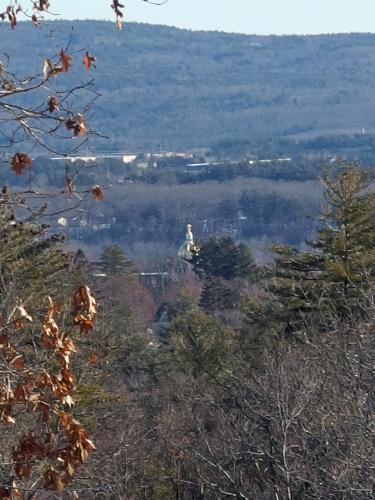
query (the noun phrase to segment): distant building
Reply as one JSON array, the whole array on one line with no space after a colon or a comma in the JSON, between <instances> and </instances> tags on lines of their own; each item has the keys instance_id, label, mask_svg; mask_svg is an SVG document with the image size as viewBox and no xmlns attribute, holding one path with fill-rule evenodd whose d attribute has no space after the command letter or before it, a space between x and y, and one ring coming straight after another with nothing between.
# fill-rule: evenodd
<instances>
[{"instance_id":1,"label":"distant building","mask_svg":"<svg viewBox=\"0 0 375 500\"><path fill-rule=\"evenodd\" d=\"M54 161L60 161L62 160L67 161L71 161L69 162L74 163L77 161L89 162L93 162L97 160L97 157L95 156L65 156L61 157L54 157L50 159Z\"/></svg>"},{"instance_id":2,"label":"distant building","mask_svg":"<svg viewBox=\"0 0 375 500\"><path fill-rule=\"evenodd\" d=\"M122 157L122 160L124 164L128 164L133 162L137 159L137 155L126 155Z\"/></svg>"}]
</instances>

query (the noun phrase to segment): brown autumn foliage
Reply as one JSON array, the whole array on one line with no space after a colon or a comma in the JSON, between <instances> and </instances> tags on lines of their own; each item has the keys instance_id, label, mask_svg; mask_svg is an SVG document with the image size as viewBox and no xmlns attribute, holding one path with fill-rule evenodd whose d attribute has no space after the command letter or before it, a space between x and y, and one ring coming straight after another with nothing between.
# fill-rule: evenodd
<instances>
[{"instance_id":1,"label":"brown autumn foliage","mask_svg":"<svg viewBox=\"0 0 375 500\"><path fill-rule=\"evenodd\" d=\"M68 72L70 69L72 65L71 60L72 62L72 57L64 52L62 49L60 52L60 57L61 67L63 72Z\"/></svg>"},{"instance_id":2,"label":"brown autumn foliage","mask_svg":"<svg viewBox=\"0 0 375 500\"><path fill-rule=\"evenodd\" d=\"M97 201L101 201L104 199L104 195L102 190L100 186L99 185L95 185L92 189L92 193Z\"/></svg>"},{"instance_id":3,"label":"brown autumn foliage","mask_svg":"<svg viewBox=\"0 0 375 500\"><path fill-rule=\"evenodd\" d=\"M58 103L56 97L51 97L48 101L48 108L51 114L52 113L58 110Z\"/></svg>"},{"instance_id":4,"label":"brown autumn foliage","mask_svg":"<svg viewBox=\"0 0 375 500\"><path fill-rule=\"evenodd\" d=\"M88 51L86 51L83 59L83 63L87 71L88 71L92 68L90 67L95 67L96 69L96 65L93 63L96 61L96 57L89 54Z\"/></svg>"},{"instance_id":5,"label":"brown autumn foliage","mask_svg":"<svg viewBox=\"0 0 375 500\"><path fill-rule=\"evenodd\" d=\"M29 354L22 352L17 345L18 332L27 328L28 323L36 322L22 304L14 308L10 315L3 321L0 330L1 375L0 392L0 417L6 425L19 427L23 421L23 431L18 444L10 440L10 450L2 449L3 456L9 456L9 468L14 471L15 481L8 487L2 486L1 498L10 498L19 487L20 491L29 485L34 484L34 490L49 490L62 491L74 477L76 471L87 461L89 454L95 447L81 423L75 419L67 409L73 406L77 380L71 368L71 356L78 351L73 338L74 330L78 329L85 334L92 330L96 311L96 302L87 286L82 286L73 294L71 307L72 321L66 330L61 328L58 323L60 312L58 305L49 298L49 304L44 318L41 322L41 336L39 349L44 350L47 356L47 364L39 366L34 362L28 362ZM18 492L19 498L23 498L22 493Z\"/></svg>"},{"instance_id":6,"label":"brown autumn foliage","mask_svg":"<svg viewBox=\"0 0 375 500\"><path fill-rule=\"evenodd\" d=\"M34 498L43 492L53 491L62 492L72 482L82 465L87 462L90 453L95 447L83 425L72 414L77 386L77 377L71 363L73 355L77 353L76 343L79 336L86 336L93 330L96 313L96 302L87 285L80 285L72 297L70 313L60 307L50 298L45 311L33 301L34 307L17 299L13 309L8 307L13 299L10 293L21 294L21 290L2 290L2 308L8 312L0 320L0 409L1 443L0 498L6 499ZM45 141L63 126L75 136L84 136L88 133L82 113L72 111L67 105L67 96L76 89L70 89L64 93L56 91L50 82L70 70L74 59L66 49L62 49L55 60L46 56L41 74L31 78L19 78L2 65L0 69L0 84L3 96L7 98L7 104L1 107L1 113L12 118L5 121L8 127L14 121L14 131L5 131L4 137L8 137L10 148L28 135L37 145L48 148ZM28 17L37 28L40 24L44 13L49 10L50 3L44 0L30 2L33 12L31 16L21 2L11 2L0 15L0 19L9 22L11 28L15 29L20 18ZM46 106L32 107L13 105L11 99L19 93L39 93L45 103L43 93L51 90ZM21 176L33 166L33 158L28 154L16 151L10 161L10 166L17 176ZM27 206L27 199L7 188L2 189L1 208L12 207L16 210L18 205ZM96 58L86 52L83 63L88 71L93 66ZM103 199L102 189L97 185L86 193L93 194L97 200ZM92 350L85 361L94 365L98 359L97 353ZM73 179L67 178L67 187L70 197L73 192ZM39 276L30 261L29 275ZM27 267L28 257L25 253L19 264ZM5 227L17 218L13 212L12 218L4 220ZM32 330L32 350L27 338ZM56 115L45 120L47 111ZM1 272L3 281L7 269L2 267ZM16 137L18 129L25 135ZM34 333L40 329L40 339Z\"/></svg>"},{"instance_id":7,"label":"brown autumn foliage","mask_svg":"<svg viewBox=\"0 0 375 500\"><path fill-rule=\"evenodd\" d=\"M85 126L83 115L79 112L75 117L71 118L68 118L65 122L65 126L67 130L73 130L75 136L84 135L88 132Z\"/></svg>"},{"instance_id":8,"label":"brown autumn foliage","mask_svg":"<svg viewBox=\"0 0 375 500\"><path fill-rule=\"evenodd\" d=\"M88 129L82 112L72 108L80 106L89 109L90 104L97 96L94 89L89 88L89 84L79 84L75 87L65 90L61 89L63 74L69 72L74 61L74 57L69 52L69 42L67 48L62 48L55 57L49 56L45 57L41 74L25 76L11 73L8 68L9 61L0 64L0 85L3 100L0 106L1 120L3 124L1 130L3 138L7 140L9 148L18 147L24 140L31 141L37 146L44 148L51 152L58 153L55 149L56 141L64 138L71 139L70 131L74 137L82 138L82 143L88 134ZM15 29L19 20L30 19L37 27L43 19L43 13L49 12L50 2L42 1L38 2L34 1L26 2L11 2L0 16L3 21L8 21L12 29ZM18 151L12 155L11 168L17 176L21 176L28 170L32 169L33 159L30 154L22 151ZM33 100L40 103L30 105L16 103L18 94L33 94ZM83 64L89 71L97 59L85 51ZM101 199L101 191L98 186L93 192L97 199ZM17 193L10 192L9 196L14 198L14 204L21 204L17 198ZM87 95L87 99L77 99L79 95ZM21 198L27 202L28 198ZM47 101L47 106L42 104ZM74 149L78 148L76 143Z\"/></svg>"},{"instance_id":9,"label":"brown autumn foliage","mask_svg":"<svg viewBox=\"0 0 375 500\"><path fill-rule=\"evenodd\" d=\"M31 168L32 164L32 160L28 155L21 153L16 153L13 157L11 161L11 168L18 176L23 175L24 171Z\"/></svg>"},{"instance_id":10,"label":"brown autumn foliage","mask_svg":"<svg viewBox=\"0 0 375 500\"><path fill-rule=\"evenodd\" d=\"M24 2L19 1L15 2L11 2L6 6L4 11L0 13L0 19L3 21L8 21L11 29L15 29L17 25L18 21L21 16L31 20L35 27L39 27L41 22L43 19L43 14L50 12L50 2L47 0L30 0L29 2L25 0ZM111 6L115 14L116 20L116 25L120 30L123 17L123 11L124 5L117 0L113 0ZM27 9L27 4L31 4L32 14L29 14L29 9ZM143 0L147 2L149 0Z\"/></svg>"},{"instance_id":11,"label":"brown autumn foliage","mask_svg":"<svg viewBox=\"0 0 375 500\"><path fill-rule=\"evenodd\" d=\"M86 285L80 285L71 298L70 313L49 297L47 306L36 303L33 294L24 302L20 300L21 291L4 292L2 296L7 313L0 319L0 415L1 439L0 499L14 499L49 498L49 492L63 492L73 481L95 447L84 424L76 419L72 409L76 403L78 379L87 366L94 370L101 365L103 357L86 339L93 330L97 308L95 299ZM7 106L1 106L1 112L12 117L5 121L9 124L14 121L14 130L3 136L8 138L10 147L22 142L25 137L52 152L47 143L48 137L55 137L61 128L72 132L74 136L84 136L88 133L83 114L68 108L67 98L83 86L63 92L57 90L54 83L72 68L73 58L66 47L55 58L45 57L41 75L21 79L0 65L0 84L3 96L8 99ZM0 15L1 20L8 21L11 29L16 29L19 19L28 18L37 28L51 5L47 0L31 1L32 15L24 6L27 2L11 2ZM30 207L25 193L13 194L11 189L3 187L1 205L9 204L15 211L19 205L36 217L46 210L45 205L38 211ZM17 152L11 157L10 166L18 177L32 168L33 160L29 153ZM12 96L28 93L40 94L42 105L32 107L12 105ZM85 353L84 367L76 363L77 369L73 368L79 338L83 346L88 343L91 351ZM117 28L121 28L122 4L114 0L112 6L115 12ZM95 64L96 58L86 51L83 64L88 72ZM86 193L91 194L99 201L103 199L103 190L98 184ZM74 179L67 176L65 187L71 197L74 192ZM27 267L28 255L23 247L19 264ZM18 217L14 212L5 225L11 226ZM30 187L26 193L42 198L42 194L34 192ZM38 276L37 272L31 264L28 274ZM14 307L8 310L6 306L14 300ZM18 129L25 135L17 137Z\"/></svg>"},{"instance_id":12,"label":"brown autumn foliage","mask_svg":"<svg viewBox=\"0 0 375 500\"><path fill-rule=\"evenodd\" d=\"M123 3L122 5L118 0L113 0L113 2L111 6L115 13L116 19L116 26L119 30L120 29L122 28L122 24L123 14L122 10L124 7Z\"/></svg>"}]
</instances>

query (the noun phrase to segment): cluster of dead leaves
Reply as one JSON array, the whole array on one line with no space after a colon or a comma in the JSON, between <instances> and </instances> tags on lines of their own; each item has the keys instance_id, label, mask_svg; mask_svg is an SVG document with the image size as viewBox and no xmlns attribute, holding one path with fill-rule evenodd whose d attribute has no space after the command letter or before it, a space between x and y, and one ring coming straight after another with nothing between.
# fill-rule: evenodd
<instances>
[{"instance_id":1,"label":"cluster of dead leaves","mask_svg":"<svg viewBox=\"0 0 375 500\"><path fill-rule=\"evenodd\" d=\"M60 73L65 73L69 71L72 65L72 57L61 49L58 62L55 64L51 59L47 58L44 63L43 70L43 75L46 80L52 77L56 77ZM85 125L83 115L79 112L76 116L67 118L64 123L67 130L72 130L75 136L82 136L87 133L87 129ZM96 57L91 55L86 50L83 60L83 64L87 71L96 66L94 63L96 61ZM57 97L53 96L48 99L48 110L51 114L59 110L59 106Z\"/></svg>"},{"instance_id":2,"label":"cluster of dead leaves","mask_svg":"<svg viewBox=\"0 0 375 500\"><path fill-rule=\"evenodd\" d=\"M33 7L36 12L43 12L48 11L50 5L48 0L40 0L38 1L34 1L33 3ZM37 16L36 14L33 14L31 18L32 21L35 26L38 27L40 26L40 20Z\"/></svg>"},{"instance_id":3,"label":"cluster of dead leaves","mask_svg":"<svg viewBox=\"0 0 375 500\"><path fill-rule=\"evenodd\" d=\"M16 87L14 83L9 80L3 79L2 84L2 88L7 92L12 92L16 91Z\"/></svg>"},{"instance_id":4,"label":"cluster of dead leaves","mask_svg":"<svg viewBox=\"0 0 375 500\"><path fill-rule=\"evenodd\" d=\"M115 13L116 18L116 22L115 24L117 29L121 30L122 28L122 24L123 14L122 10L124 7L123 3L122 5L118 0L113 0L113 2L111 6Z\"/></svg>"},{"instance_id":5,"label":"cluster of dead leaves","mask_svg":"<svg viewBox=\"0 0 375 500\"><path fill-rule=\"evenodd\" d=\"M95 185L92 189L92 193L97 201L101 201L104 199L104 195L102 189L99 185Z\"/></svg>"},{"instance_id":6,"label":"cluster of dead leaves","mask_svg":"<svg viewBox=\"0 0 375 500\"><path fill-rule=\"evenodd\" d=\"M0 17L3 21L8 20L12 29L15 29L18 20L17 17L23 10L20 4L21 3L17 3L15 8L12 4L7 6L4 12L0 13ZM49 0L38 0L32 2L33 4L34 13L31 17L31 20L36 27L40 27L40 22L41 18L40 13L48 11L50 5ZM122 10L125 6L118 1L120 0L113 0L112 4L111 6L115 13L116 18L116 22L115 24L118 29L122 29L122 23L123 15Z\"/></svg>"},{"instance_id":7,"label":"cluster of dead leaves","mask_svg":"<svg viewBox=\"0 0 375 500\"><path fill-rule=\"evenodd\" d=\"M50 113L52 113L59 110L58 102L56 97L52 96L48 101L48 109Z\"/></svg>"},{"instance_id":8,"label":"cluster of dead leaves","mask_svg":"<svg viewBox=\"0 0 375 500\"><path fill-rule=\"evenodd\" d=\"M43 65L43 76L45 80L56 76L61 73L68 73L72 66L72 56L68 54L62 49L59 54L59 58L57 63L53 62L50 58L46 58ZM0 73L1 87L7 92L15 92L17 89L14 83L3 76L4 68L0 62ZM83 64L88 72L92 67L96 68L95 61L96 63L96 57L90 54L86 50L83 60ZM58 110L57 98L54 96L48 100L48 108L51 113ZM38 22L36 18L35 22Z\"/></svg>"},{"instance_id":9,"label":"cluster of dead leaves","mask_svg":"<svg viewBox=\"0 0 375 500\"><path fill-rule=\"evenodd\" d=\"M49 0L37 0L39 1L34 1L33 4L34 9L35 9L41 12L46 11L48 10L50 5Z\"/></svg>"},{"instance_id":10,"label":"cluster of dead leaves","mask_svg":"<svg viewBox=\"0 0 375 500\"><path fill-rule=\"evenodd\" d=\"M74 319L75 324L80 327L81 332L87 333L93 329L93 323L97 310L96 300L94 298L91 294L90 289L86 286L81 286L74 295L72 299L72 304Z\"/></svg>"},{"instance_id":11,"label":"cluster of dead leaves","mask_svg":"<svg viewBox=\"0 0 375 500\"><path fill-rule=\"evenodd\" d=\"M8 5L5 11L1 13L0 14L0 19L4 21L6 19L8 20L12 29L16 29L15 28L17 24L17 16L22 10L21 6L19 4L16 8L12 5Z\"/></svg>"},{"instance_id":12,"label":"cluster of dead leaves","mask_svg":"<svg viewBox=\"0 0 375 500\"><path fill-rule=\"evenodd\" d=\"M1 88L5 91L9 93L14 93L17 89L15 83L5 77L6 72L2 62L0 62L0 76Z\"/></svg>"},{"instance_id":13,"label":"cluster of dead leaves","mask_svg":"<svg viewBox=\"0 0 375 500\"><path fill-rule=\"evenodd\" d=\"M96 62L96 57L91 55L90 55L88 51L86 51L83 60L83 64L86 68L87 71L91 71L90 70L92 66L96 69L96 65L93 63Z\"/></svg>"},{"instance_id":14,"label":"cluster of dead leaves","mask_svg":"<svg viewBox=\"0 0 375 500\"><path fill-rule=\"evenodd\" d=\"M67 130L73 130L74 136L82 136L86 134L87 130L84 122L84 118L82 114L78 113L77 115L71 118L68 118L65 122L65 126Z\"/></svg>"},{"instance_id":15,"label":"cluster of dead leaves","mask_svg":"<svg viewBox=\"0 0 375 500\"><path fill-rule=\"evenodd\" d=\"M59 54L59 60L56 64L52 62L52 60L48 58L44 61L43 69L43 73L45 80L51 77L55 77L57 74L69 71L72 65L71 61L73 57L63 51L65 50L61 50Z\"/></svg>"},{"instance_id":16,"label":"cluster of dead leaves","mask_svg":"<svg viewBox=\"0 0 375 500\"><path fill-rule=\"evenodd\" d=\"M51 351L55 354L59 368L57 372L48 372L44 369L40 372L27 368L22 355L18 353L16 348L11 342L8 330L11 324L1 325L0 336L0 353L4 366L10 373L15 372L12 378L20 380L13 388L8 376L8 382L0 387L0 419L7 424L15 424L20 407L35 416L35 421L43 424L25 434L13 451L13 470L16 477L20 480L28 479L39 470L42 463L46 464L43 472L44 486L46 490L62 491L73 478L80 466L87 461L89 454L95 447L83 426L68 413L63 410L64 406L72 407L74 403L73 397L76 387L76 378L70 367L70 356L77 351L71 336L60 328L57 321L60 311L57 305L50 298L48 309L42 325L42 334L41 345L47 352ZM81 286L72 297L73 325L86 333L92 330L97 309L96 301L87 286ZM15 484L0 491L0 498L23 498ZM33 319L22 304L15 308L15 323L19 318L32 323ZM55 424L56 416L59 422L62 436ZM97 357L96 353L91 353Z\"/></svg>"},{"instance_id":17,"label":"cluster of dead leaves","mask_svg":"<svg viewBox=\"0 0 375 500\"><path fill-rule=\"evenodd\" d=\"M0 13L0 19L3 21L8 20L10 25L12 29L15 29L18 21L17 17L23 10L19 2L17 2L15 6L11 4L7 6L4 12ZM39 26L40 22L36 14L38 13L47 11L50 5L48 0L40 0L36 1L33 1L33 8L35 13L31 16L31 20L35 26Z\"/></svg>"},{"instance_id":18,"label":"cluster of dead leaves","mask_svg":"<svg viewBox=\"0 0 375 500\"><path fill-rule=\"evenodd\" d=\"M72 61L73 57L65 52L64 50L61 50L59 54L59 59L57 63L52 62L49 58L45 59L43 67L43 74L45 79L52 77L54 77L60 73L65 73L69 71L72 65ZM92 55L87 51L85 52L82 63L85 67L88 72L92 67L96 68L95 61L96 63L96 57Z\"/></svg>"},{"instance_id":19,"label":"cluster of dead leaves","mask_svg":"<svg viewBox=\"0 0 375 500\"><path fill-rule=\"evenodd\" d=\"M74 191L74 179L66 174L65 183L65 188L68 194L68 199L71 199ZM91 192L95 198L96 201L102 201L104 198L104 194L102 188L98 185L96 185L92 187Z\"/></svg>"},{"instance_id":20,"label":"cluster of dead leaves","mask_svg":"<svg viewBox=\"0 0 375 500\"><path fill-rule=\"evenodd\" d=\"M15 153L11 160L11 169L15 172L17 176L20 176L24 174L25 170L30 169L32 166L32 160L27 154L21 153Z\"/></svg>"}]
</instances>

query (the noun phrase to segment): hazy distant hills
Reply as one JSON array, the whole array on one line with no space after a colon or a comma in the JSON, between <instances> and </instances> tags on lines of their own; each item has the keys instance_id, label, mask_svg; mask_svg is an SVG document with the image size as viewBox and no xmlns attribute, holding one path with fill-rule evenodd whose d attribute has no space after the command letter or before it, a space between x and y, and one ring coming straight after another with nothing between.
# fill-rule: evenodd
<instances>
[{"instance_id":1,"label":"hazy distant hills","mask_svg":"<svg viewBox=\"0 0 375 500\"><path fill-rule=\"evenodd\" d=\"M1 26L1 52L11 54L10 67L16 69L23 68L25 73L41 68L45 55L51 55L66 45L74 24L70 53L86 48L97 57L97 70L93 71L96 88L102 96L95 106L95 114L90 120L90 126L109 136L111 141L94 139L89 147L109 150L162 147L206 147L224 139L237 139L249 141L255 144L282 139L293 141L309 139L322 135L340 135L375 132L375 34L357 34L321 36L250 36L207 32L194 32L158 26L126 24L122 32L117 32L111 22L81 21L73 22L58 21L36 28L30 23L22 24L13 33L8 26ZM74 77L82 80L91 78L81 66L80 54L72 74L62 76L67 87Z\"/></svg>"}]
</instances>

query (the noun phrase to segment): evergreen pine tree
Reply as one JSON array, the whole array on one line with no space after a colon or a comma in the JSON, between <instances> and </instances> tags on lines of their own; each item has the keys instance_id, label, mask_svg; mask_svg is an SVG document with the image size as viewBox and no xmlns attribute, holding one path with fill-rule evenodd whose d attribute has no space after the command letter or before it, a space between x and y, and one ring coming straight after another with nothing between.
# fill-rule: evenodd
<instances>
[{"instance_id":1,"label":"evergreen pine tree","mask_svg":"<svg viewBox=\"0 0 375 500\"><path fill-rule=\"evenodd\" d=\"M223 312L237 308L243 300L243 292L247 281L256 281L258 272L257 266L249 248L243 244L238 244L230 237L225 236L223 237L210 237L201 245L200 250L193 258L193 267L194 271L204 282L201 298L199 304L208 313Z\"/></svg>"},{"instance_id":2,"label":"evergreen pine tree","mask_svg":"<svg viewBox=\"0 0 375 500\"><path fill-rule=\"evenodd\" d=\"M68 295L70 291L66 285L71 261L68 254L63 253L59 245L61 237L56 235L46 236L47 227L21 223L17 222L14 218L2 210L0 216L0 245L1 249L0 260L0 302L3 309L9 301L20 300L27 301L30 307L39 307L48 295L52 297L61 295L64 289Z\"/></svg>"},{"instance_id":3,"label":"evergreen pine tree","mask_svg":"<svg viewBox=\"0 0 375 500\"><path fill-rule=\"evenodd\" d=\"M373 289L375 274L375 193L366 191L371 180L367 172L348 166L340 169L336 176L326 175L323 179L325 190L325 207L323 212L322 223L315 241L307 242L308 250L303 251L287 246L274 245L272 248L276 255L275 267L271 273L268 288L272 295L270 300L273 304L273 318L275 323L281 323L289 330L297 328L313 314L324 323L333 315L341 317L361 308L364 303L366 292ZM250 322L255 321L262 316L262 310L270 305L251 303L247 315Z\"/></svg>"},{"instance_id":4,"label":"evergreen pine tree","mask_svg":"<svg viewBox=\"0 0 375 500\"><path fill-rule=\"evenodd\" d=\"M225 236L221 237L210 237L201 245L199 253L195 255L192 262L195 273L202 278L210 278L214 277L229 280L237 278L252 278L256 272L256 265L249 249L245 244L237 244L232 238Z\"/></svg>"},{"instance_id":5,"label":"evergreen pine tree","mask_svg":"<svg viewBox=\"0 0 375 500\"><path fill-rule=\"evenodd\" d=\"M133 274L136 272L136 268L132 262L128 260L123 250L117 245L112 245L107 247L106 247L103 253L100 258L100 268L105 274L114 276L124 274Z\"/></svg>"},{"instance_id":6,"label":"evergreen pine tree","mask_svg":"<svg viewBox=\"0 0 375 500\"><path fill-rule=\"evenodd\" d=\"M240 295L237 281L234 285L231 281L224 280L220 278L208 278L204 283L199 304L206 312L211 313L218 311L223 311L232 309L236 307L240 301Z\"/></svg>"},{"instance_id":7,"label":"evergreen pine tree","mask_svg":"<svg viewBox=\"0 0 375 500\"><path fill-rule=\"evenodd\" d=\"M213 375L219 373L230 359L231 348L234 337L233 332L229 329L224 327L214 319L200 311L191 310L177 317L172 324L170 330L171 341L173 349L173 356L179 368L197 377L207 374Z\"/></svg>"}]
</instances>

